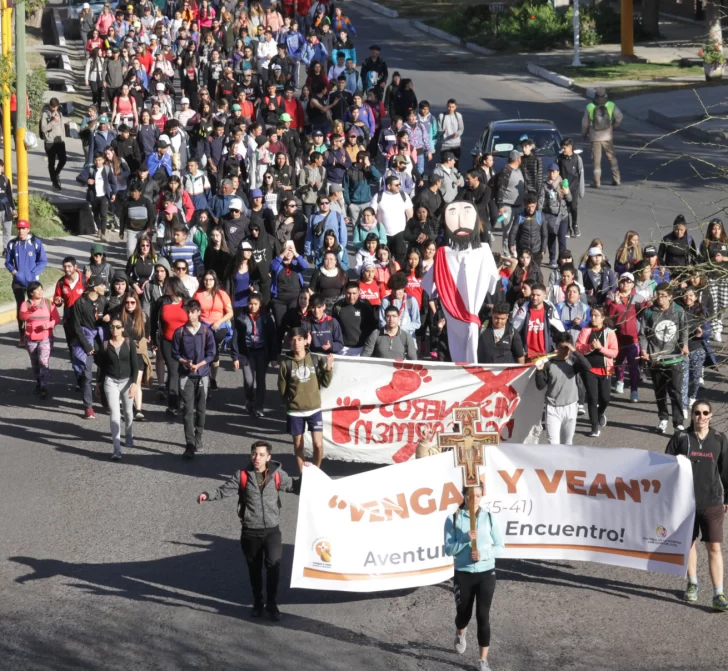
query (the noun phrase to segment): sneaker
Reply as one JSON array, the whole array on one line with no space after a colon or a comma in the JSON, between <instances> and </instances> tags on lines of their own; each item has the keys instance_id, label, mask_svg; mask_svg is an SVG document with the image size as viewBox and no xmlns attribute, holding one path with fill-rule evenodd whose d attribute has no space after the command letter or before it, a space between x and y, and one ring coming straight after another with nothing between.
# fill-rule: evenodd
<instances>
[{"instance_id":1,"label":"sneaker","mask_svg":"<svg viewBox=\"0 0 728 671\"><path fill-rule=\"evenodd\" d=\"M134 441L132 436L128 436L130 437L126 437L125 442L125 446L128 447L134 447Z\"/></svg>"},{"instance_id":2,"label":"sneaker","mask_svg":"<svg viewBox=\"0 0 728 671\"><path fill-rule=\"evenodd\" d=\"M594 428L588 435L588 437L599 437L601 432L600 429L601 428Z\"/></svg>"},{"instance_id":3,"label":"sneaker","mask_svg":"<svg viewBox=\"0 0 728 671\"><path fill-rule=\"evenodd\" d=\"M615 394L623 394L624 390L624 382L617 381L613 390Z\"/></svg>"},{"instance_id":4,"label":"sneaker","mask_svg":"<svg viewBox=\"0 0 728 671\"><path fill-rule=\"evenodd\" d=\"M715 333L714 332L713 337L714 342L721 343L722 343L722 334L720 333Z\"/></svg>"},{"instance_id":5,"label":"sneaker","mask_svg":"<svg viewBox=\"0 0 728 671\"><path fill-rule=\"evenodd\" d=\"M77 381L75 389L76 392L82 392L83 390L83 382L79 380L80 381Z\"/></svg>"},{"instance_id":6,"label":"sneaker","mask_svg":"<svg viewBox=\"0 0 728 671\"><path fill-rule=\"evenodd\" d=\"M462 635L457 631L454 644L455 651L459 654L464 654L467 647L466 636Z\"/></svg>"},{"instance_id":7,"label":"sneaker","mask_svg":"<svg viewBox=\"0 0 728 671\"><path fill-rule=\"evenodd\" d=\"M584 416L586 415L586 411L584 405L582 404L578 404L578 411L577 413L579 417Z\"/></svg>"},{"instance_id":8,"label":"sneaker","mask_svg":"<svg viewBox=\"0 0 728 671\"><path fill-rule=\"evenodd\" d=\"M37 395L39 395L41 392L41 387L40 383L37 383L34 388L33 393Z\"/></svg>"},{"instance_id":9,"label":"sneaker","mask_svg":"<svg viewBox=\"0 0 728 671\"><path fill-rule=\"evenodd\" d=\"M551 260L548 265L548 266L550 269L554 269L558 268L558 265L556 261L555 260Z\"/></svg>"},{"instance_id":10,"label":"sneaker","mask_svg":"<svg viewBox=\"0 0 728 671\"><path fill-rule=\"evenodd\" d=\"M668 425L668 421L666 420L661 420L656 428L656 429L658 433L663 434L665 433Z\"/></svg>"},{"instance_id":11,"label":"sneaker","mask_svg":"<svg viewBox=\"0 0 728 671\"><path fill-rule=\"evenodd\" d=\"M170 416L175 417L180 413L177 409L168 407L165 411L166 414Z\"/></svg>"},{"instance_id":12,"label":"sneaker","mask_svg":"<svg viewBox=\"0 0 728 671\"><path fill-rule=\"evenodd\" d=\"M698 386L703 387L704 387L704 378L702 377L701 376L698 380Z\"/></svg>"},{"instance_id":13,"label":"sneaker","mask_svg":"<svg viewBox=\"0 0 728 671\"><path fill-rule=\"evenodd\" d=\"M263 413L261 410L255 409L254 409L252 413L253 417L258 418L263 417Z\"/></svg>"},{"instance_id":14,"label":"sneaker","mask_svg":"<svg viewBox=\"0 0 728 671\"><path fill-rule=\"evenodd\" d=\"M728 601L723 593L713 597L712 604L712 608L717 611L724 612L728 612Z\"/></svg>"},{"instance_id":15,"label":"sneaker","mask_svg":"<svg viewBox=\"0 0 728 671\"><path fill-rule=\"evenodd\" d=\"M277 622L281 620L282 615L276 604L269 605L265 607L269 618L273 621Z\"/></svg>"},{"instance_id":16,"label":"sneaker","mask_svg":"<svg viewBox=\"0 0 728 671\"><path fill-rule=\"evenodd\" d=\"M599 418L598 420L599 426L603 428L607 425L607 419L606 414L602 414Z\"/></svg>"},{"instance_id":17,"label":"sneaker","mask_svg":"<svg viewBox=\"0 0 728 671\"><path fill-rule=\"evenodd\" d=\"M165 398L166 398L166 390L164 387L160 386L157 391L157 398L161 400Z\"/></svg>"},{"instance_id":18,"label":"sneaker","mask_svg":"<svg viewBox=\"0 0 728 671\"><path fill-rule=\"evenodd\" d=\"M186 446L186 447L183 454L183 458L188 459L193 459L195 455L194 446Z\"/></svg>"},{"instance_id":19,"label":"sneaker","mask_svg":"<svg viewBox=\"0 0 728 671\"><path fill-rule=\"evenodd\" d=\"M212 390L218 390L218 385L216 380L212 379L210 379L209 385L209 389Z\"/></svg>"},{"instance_id":20,"label":"sneaker","mask_svg":"<svg viewBox=\"0 0 728 671\"><path fill-rule=\"evenodd\" d=\"M697 584L689 582L687 588L683 595L683 600L689 602L693 602L697 601L699 588Z\"/></svg>"},{"instance_id":21,"label":"sneaker","mask_svg":"<svg viewBox=\"0 0 728 671\"><path fill-rule=\"evenodd\" d=\"M120 461L122 460L122 456L121 453L113 453L111 457L111 460L114 461Z\"/></svg>"},{"instance_id":22,"label":"sneaker","mask_svg":"<svg viewBox=\"0 0 728 671\"><path fill-rule=\"evenodd\" d=\"M91 408L86 408L85 411L84 418L88 420L91 420L96 418L95 411Z\"/></svg>"},{"instance_id":23,"label":"sneaker","mask_svg":"<svg viewBox=\"0 0 728 671\"><path fill-rule=\"evenodd\" d=\"M581 233L577 226L574 230L572 237L577 238L581 237Z\"/></svg>"},{"instance_id":24,"label":"sneaker","mask_svg":"<svg viewBox=\"0 0 728 671\"><path fill-rule=\"evenodd\" d=\"M491 671L491 667L489 665L488 661L484 659L480 659L478 662L478 668L477 666L478 671Z\"/></svg>"},{"instance_id":25,"label":"sneaker","mask_svg":"<svg viewBox=\"0 0 728 671\"><path fill-rule=\"evenodd\" d=\"M246 406L245 408L247 413L252 416L254 413L254 406L250 404L246 404Z\"/></svg>"},{"instance_id":26,"label":"sneaker","mask_svg":"<svg viewBox=\"0 0 728 671\"><path fill-rule=\"evenodd\" d=\"M630 401L633 403L639 403L639 398L638 391L632 391L631 394Z\"/></svg>"},{"instance_id":27,"label":"sneaker","mask_svg":"<svg viewBox=\"0 0 728 671\"><path fill-rule=\"evenodd\" d=\"M679 424L675 426L674 425L674 430L677 431L684 431L685 429L685 428L683 424Z\"/></svg>"},{"instance_id":28,"label":"sneaker","mask_svg":"<svg viewBox=\"0 0 728 671\"><path fill-rule=\"evenodd\" d=\"M621 181L613 180L612 183L613 186L621 186Z\"/></svg>"},{"instance_id":29,"label":"sneaker","mask_svg":"<svg viewBox=\"0 0 728 671\"><path fill-rule=\"evenodd\" d=\"M141 411L137 411L135 414L134 419L138 421L143 421L145 420L145 416L144 415Z\"/></svg>"},{"instance_id":30,"label":"sneaker","mask_svg":"<svg viewBox=\"0 0 728 671\"><path fill-rule=\"evenodd\" d=\"M595 182L594 182L590 184L590 188L598 189L600 188L600 184Z\"/></svg>"},{"instance_id":31,"label":"sneaker","mask_svg":"<svg viewBox=\"0 0 728 671\"><path fill-rule=\"evenodd\" d=\"M255 618L259 618L263 616L264 612L265 605L261 602L259 603L255 603L252 608L251 613L251 617Z\"/></svg>"}]
</instances>

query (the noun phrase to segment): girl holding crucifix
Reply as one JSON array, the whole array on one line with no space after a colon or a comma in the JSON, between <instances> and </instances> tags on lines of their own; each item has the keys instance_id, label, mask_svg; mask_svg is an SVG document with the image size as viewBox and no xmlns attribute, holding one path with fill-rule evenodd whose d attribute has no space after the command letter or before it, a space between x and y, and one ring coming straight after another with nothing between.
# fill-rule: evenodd
<instances>
[{"instance_id":1,"label":"girl holding crucifix","mask_svg":"<svg viewBox=\"0 0 728 671\"><path fill-rule=\"evenodd\" d=\"M488 656L490 637L489 615L496 583L495 568L495 559L504 549L503 537L497 521L486 509L480 507L483 490L481 486L463 488L463 502L453 516L448 518L445 525L445 554L455 557L454 590L456 605L455 624L456 628L455 649L459 655L466 651L466 628L471 618L473 607L477 599L476 615L478 644L480 648L480 656L477 667L479 671L489 671ZM471 510L475 511L475 529L471 530Z\"/></svg>"}]
</instances>

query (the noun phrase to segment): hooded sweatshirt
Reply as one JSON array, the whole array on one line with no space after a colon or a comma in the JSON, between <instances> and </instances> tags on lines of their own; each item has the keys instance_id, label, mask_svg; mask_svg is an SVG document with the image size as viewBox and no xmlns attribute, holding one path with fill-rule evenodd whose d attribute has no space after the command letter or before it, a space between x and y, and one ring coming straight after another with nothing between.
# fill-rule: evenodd
<instances>
[{"instance_id":1,"label":"hooded sweatshirt","mask_svg":"<svg viewBox=\"0 0 728 671\"><path fill-rule=\"evenodd\" d=\"M285 356L280 363L278 382L278 390L285 403L287 414L295 416L308 416L321 409L321 401L320 388L329 386L333 376L333 370L327 370L326 357L318 356L314 357L307 351L302 359L297 360L292 356Z\"/></svg>"}]
</instances>

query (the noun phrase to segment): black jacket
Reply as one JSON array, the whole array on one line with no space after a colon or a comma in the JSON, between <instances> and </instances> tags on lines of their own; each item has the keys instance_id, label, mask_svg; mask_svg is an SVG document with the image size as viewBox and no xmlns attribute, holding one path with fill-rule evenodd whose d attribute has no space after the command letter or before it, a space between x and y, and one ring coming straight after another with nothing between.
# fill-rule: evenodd
<instances>
[{"instance_id":1,"label":"black jacket","mask_svg":"<svg viewBox=\"0 0 728 671\"><path fill-rule=\"evenodd\" d=\"M659 264L669 268L690 266L696 263L698 256L696 246L692 238L689 234L685 234L682 238L677 238L673 232L663 237L663 239L658 250L658 254Z\"/></svg>"},{"instance_id":2,"label":"black jacket","mask_svg":"<svg viewBox=\"0 0 728 671\"><path fill-rule=\"evenodd\" d=\"M477 357L478 355L478 363L485 364L509 364L516 363L519 358L524 357L524 350L521 337L514 329L510 323L506 325L503 336L496 344L493 327L489 324L482 328L479 336Z\"/></svg>"},{"instance_id":3,"label":"black jacket","mask_svg":"<svg viewBox=\"0 0 728 671\"><path fill-rule=\"evenodd\" d=\"M250 317L247 308L236 317L234 324L234 334L231 342L232 356L233 361L239 361L242 356L247 356L253 340L253 321ZM266 353L266 360L270 362L275 361L278 356L278 338L274 320L268 312L262 312L258 320L259 327L262 331L262 347Z\"/></svg>"},{"instance_id":4,"label":"black jacket","mask_svg":"<svg viewBox=\"0 0 728 671\"><path fill-rule=\"evenodd\" d=\"M417 245L417 238L422 234L432 241L436 241L439 233L439 226L436 220L429 216L424 224L420 222L414 217L408 220L403 235L404 241L411 246Z\"/></svg>"},{"instance_id":5,"label":"black jacket","mask_svg":"<svg viewBox=\"0 0 728 671\"><path fill-rule=\"evenodd\" d=\"M372 305L366 300L359 299L354 305L341 301L333 307L333 316L340 323L344 345L353 348L363 347L368 337L378 326Z\"/></svg>"},{"instance_id":6,"label":"black jacket","mask_svg":"<svg viewBox=\"0 0 728 671\"><path fill-rule=\"evenodd\" d=\"M543 181L543 165L540 157L531 154L527 156L522 156L521 164L520 168L524 178L526 194L530 193L538 195Z\"/></svg>"},{"instance_id":7,"label":"black jacket","mask_svg":"<svg viewBox=\"0 0 728 671\"><path fill-rule=\"evenodd\" d=\"M120 348L118 353L112 344L108 341L104 341L102 348L100 349L97 361L101 379L108 377L120 380L129 379L135 384L137 380L139 370L137 353L135 341L130 338L124 338L124 341Z\"/></svg>"},{"instance_id":8,"label":"black jacket","mask_svg":"<svg viewBox=\"0 0 728 671\"><path fill-rule=\"evenodd\" d=\"M414 197L413 204L415 208L423 204L428 210L430 214L438 223L441 219L444 207L444 201L438 188L434 193L428 188L424 188Z\"/></svg>"}]
</instances>

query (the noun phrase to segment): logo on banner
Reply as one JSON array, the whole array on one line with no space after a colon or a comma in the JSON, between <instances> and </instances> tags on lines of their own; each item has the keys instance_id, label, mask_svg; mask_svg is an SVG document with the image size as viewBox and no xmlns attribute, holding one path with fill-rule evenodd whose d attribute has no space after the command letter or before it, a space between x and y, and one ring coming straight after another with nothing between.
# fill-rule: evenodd
<instances>
[{"instance_id":1,"label":"logo on banner","mask_svg":"<svg viewBox=\"0 0 728 671\"><path fill-rule=\"evenodd\" d=\"M667 530L664 526L658 525L656 529L656 532L659 537L666 538L668 534Z\"/></svg>"},{"instance_id":2,"label":"logo on banner","mask_svg":"<svg viewBox=\"0 0 728 671\"><path fill-rule=\"evenodd\" d=\"M336 407L331 410L332 439L337 445L357 444L361 445L402 442L406 444L392 457L395 462L407 461L415 452L417 444L428 426L435 434L444 431L452 424L450 418L454 410L461 407L477 408L484 432L497 431L505 441L513 434L513 416L521 400L513 383L528 372L528 368L520 366L498 370L493 370L466 364L457 364L479 382L475 390L460 401L453 402L446 398L438 399L427 387L433 383L433 374L423 364L395 362L390 382L374 390L380 404L363 405L357 397L341 397L336 400ZM417 393L419 398L407 398Z\"/></svg>"},{"instance_id":3,"label":"logo on banner","mask_svg":"<svg viewBox=\"0 0 728 671\"><path fill-rule=\"evenodd\" d=\"M332 552L331 541L327 538L319 538L314 541L314 543L312 547L315 557L312 562L313 566L318 567L331 568Z\"/></svg>"}]
</instances>

